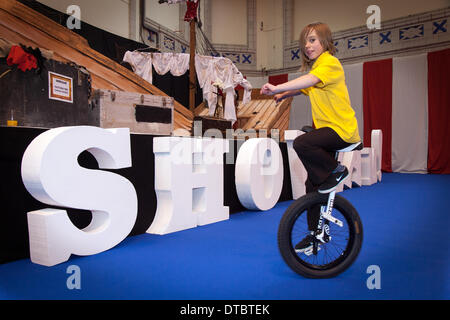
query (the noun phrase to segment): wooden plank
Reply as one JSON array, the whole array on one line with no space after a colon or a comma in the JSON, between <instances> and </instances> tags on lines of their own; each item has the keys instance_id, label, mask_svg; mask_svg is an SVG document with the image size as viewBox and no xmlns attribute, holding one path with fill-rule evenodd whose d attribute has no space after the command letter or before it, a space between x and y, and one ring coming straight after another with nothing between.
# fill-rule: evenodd
<instances>
[{"instance_id":1,"label":"wooden plank","mask_svg":"<svg viewBox=\"0 0 450 320\"><path fill-rule=\"evenodd\" d=\"M289 120L290 108L286 110L287 117L286 115L284 122L280 125L279 131L280 141L285 141L285 130L288 130L289 124Z\"/></svg>"},{"instance_id":2,"label":"wooden plank","mask_svg":"<svg viewBox=\"0 0 450 320\"><path fill-rule=\"evenodd\" d=\"M286 118L289 118L289 109L285 109L281 115L270 129L279 129L280 127L280 126Z\"/></svg>"},{"instance_id":3,"label":"wooden plank","mask_svg":"<svg viewBox=\"0 0 450 320\"><path fill-rule=\"evenodd\" d=\"M192 124L194 122L190 120L180 116L179 114L175 114L175 118L182 127L188 129L186 130L190 130L192 128Z\"/></svg>"},{"instance_id":4,"label":"wooden plank","mask_svg":"<svg viewBox=\"0 0 450 320\"><path fill-rule=\"evenodd\" d=\"M270 119L272 119L277 116L279 112L279 108L278 103L275 107L271 108L270 108L269 112L266 113L263 120L262 120L258 126L261 128L264 128L269 129L269 128L266 123L270 123Z\"/></svg>"},{"instance_id":5,"label":"wooden plank","mask_svg":"<svg viewBox=\"0 0 450 320\"><path fill-rule=\"evenodd\" d=\"M260 94L260 89L252 89L251 98L253 100L273 100L273 96L265 95Z\"/></svg>"},{"instance_id":6,"label":"wooden plank","mask_svg":"<svg viewBox=\"0 0 450 320\"><path fill-rule=\"evenodd\" d=\"M257 103L258 104L261 100L253 100L248 103L242 106L241 109L238 110L238 115L248 115L252 113L248 110L253 110L253 109Z\"/></svg>"},{"instance_id":7,"label":"wooden plank","mask_svg":"<svg viewBox=\"0 0 450 320\"><path fill-rule=\"evenodd\" d=\"M279 106L278 106L272 114L266 119L265 124L265 128L269 129L269 130L273 127L273 123L279 119L279 118L282 114L282 110L280 109L281 105Z\"/></svg>"},{"instance_id":8,"label":"wooden plank","mask_svg":"<svg viewBox=\"0 0 450 320\"><path fill-rule=\"evenodd\" d=\"M278 128L281 132L281 130L286 130L288 128L289 124L289 119L290 109L286 109L286 110L283 115L283 119Z\"/></svg>"},{"instance_id":9,"label":"wooden plank","mask_svg":"<svg viewBox=\"0 0 450 320\"><path fill-rule=\"evenodd\" d=\"M246 115L251 114L251 111L249 110L253 110L255 108L255 104L256 105L263 101L264 100L251 100L251 101L247 103L242 105L238 112L241 115Z\"/></svg>"},{"instance_id":10,"label":"wooden plank","mask_svg":"<svg viewBox=\"0 0 450 320\"><path fill-rule=\"evenodd\" d=\"M265 110L265 108L269 107L273 102L273 100L264 100L263 102L259 104L257 108L255 110L257 113L253 118L249 120L245 127L246 130L255 128L257 122L261 117L263 113L261 110Z\"/></svg>"},{"instance_id":11,"label":"wooden plank","mask_svg":"<svg viewBox=\"0 0 450 320\"><path fill-rule=\"evenodd\" d=\"M115 90L119 90L121 89L109 81L107 81L101 77L100 77L95 74L91 74L92 84L92 89L102 89Z\"/></svg>"},{"instance_id":12,"label":"wooden plank","mask_svg":"<svg viewBox=\"0 0 450 320\"><path fill-rule=\"evenodd\" d=\"M194 111L194 115L197 116L201 114L205 111L209 111L208 110L206 107L206 105L204 101L198 105L195 109Z\"/></svg>"},{"instance_id":13,"label":"wooden plank","mask_svg":"<svg viewBox=\"0 0 450 320\"><path fill-rule=\"evenodd\" d=\"M270 119L268 119L266 126L269 129L273 127L279 117L281 117L284 111L288 108L289 108L292 102L292 98L289 98L282 101L280 106L277 108L279 109L278 114Z\"/></svg>"},{"instance_id":14,"label":"wooden plank","mask_svg":"<svg viewBox=\"0 0 450 320\"><path fill-rule=\"evenodd\" d=\"M256 102L251 105L245 111L242 115L242 116L247 118L247 121L243 128L245 130L252 127L252 125L251 123L253 120L257 115L257 110L263 106L266 102L266 100L257 100Z\"/></svg>"},{"instance_id":15,"label":"wooden plank","mask_svg":"<svg viewBox=\"0 0 450 320\"><path fill-rule=\"evenodd\" d=\"M254 117L258 114L260 110L270 103L269 100L258 100L258 103L252 105L252 107L248 109L246 113L244 114L246 115Z\"/></svg>"},{"instance_id":16,"label":"wooden plank","mask_svg":"<svg viewBox=\"0 0 450 320\"><path fill-rule=\"evenodd\" d=\"M262 127L269 129L271 128L271 124L273 123L274 119L282 113L286 106L290 106L292 102L292 98L288 98L290 99L286 99L279 103L277 103L274 109L274 112L267 116L265 120L261 125L262 125Z\"/></svg>"},{"instance_id":17,"label":"wooden plank","mask_svg":"<svg viewBox=\"0 0 450 320\"><path fill-rule=\"evenodd\" d=\"M278 129L280 124L281 124L283 117L284 113L281 113L279 117L278 116L275 122L271 128L269 129Z\"/></svg>"},{"instance_id":18,"label":"wooden plank","mask_svg":"<svg viewBox=\"0 0 450 320\"><path fill-rule=\"evenodd\" d=\"M255 107L255 112L260 113L264 110L269 107L273 104L273 100L263 100L264 103L259 105L256 109Z\"/></svg>"},{"instance_id":19,"label":"wooden plank","mask_svg":"<svg viewBox=\"0 0 450 320\"><path fill-rule=\"evenodd\" d=\"M272 103L264 112L259 121L261 121L254 127L257 129L267 129L265 125L265 122L266 124L268 118L274 113L277 112L278 108L278 104L277 104L274 102L272 102Z\"/></svg>"}]
</instances>

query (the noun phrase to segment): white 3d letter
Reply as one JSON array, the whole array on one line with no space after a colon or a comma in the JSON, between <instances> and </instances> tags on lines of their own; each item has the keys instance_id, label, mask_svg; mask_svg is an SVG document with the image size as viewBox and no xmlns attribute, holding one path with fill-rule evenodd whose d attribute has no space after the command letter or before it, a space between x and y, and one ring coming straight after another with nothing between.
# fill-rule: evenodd
<instances>
[{"instance_id":1,"label":"white 3d letter","mask_svg":"<svg viewBox=\"0 0 450 320\"><path fill-rule=\"evenodd\" d=\"M281 151L278 145L273 139L267 138L248 139L240 149L236 160L235 173L235 180L238 197L242 205L248 209L253 210L269 210L277 203L281 193L283 184L283 163Z\"/></svg>"},{"instance_id":2,"label":"white 3d letter","mask_svg":"<svg viewBox=\"0 0 450 320\"><path fill-rule=\"evenodd\" d=\"M363 185L371 185L381 180L382 172L381 173L382 150L382 130L372 130L371 134L372 144L371 148L364 148L361 152L361 177Z\"/></svg>"},{"instance_id":3,"label":"white 3d letter","mask_svg":"<svg viewBox=\"0 0 450 320\"><path fill-rule=\"evenodd\" d=\"M376 169L377 181L381 181L382 175L381 167L382 165L382 136L382 132L379 128L378 130L372 130L371 137L371 141L372 147L374 150L376 165Z\"/></svg>"},{"instance_id":4,"label":"white 3d letter","mask_svg":"<svg viewBox=\"0 0 450 320\"><path fill-rule=\"evenodd\" d=\"M306 170L304 166L293 147L293 142L295 138L305 133L300 130L285 130L285 138L287 146L290 173L293 199L297 199L306 194L306 188L305 183L307 178L307 174Z\"/></svg>"},{"instance_id":5,"label":"white 3d letter","mask_svg":"<svg viewBox=\"0 0 450 320\"><path fill-rule=\"evenodd\" d=\"M345 165L349 171L350 179L348 179L341 185L343 189L344 185L351 189L354 182L357 186L362 186L361 178L361 151L355 151L340 153L342 156L341 164Z\"/></svg>"},{"instance_id":6,"label":"white 3d letter","mask_svg":"<svg viewBox=\"0 0 450 320\"><path fill-rule=\"evenodd\" d=\"M48 130L34 139L25 151L22 161L22 178L26 188L32 196L43 203L62 207L92 210L92 221L83 231L73 225L65 210L48 208L27 213L30 244L30 254L32 262L43 265L50 266L67 261L71 254L82 255L91 255L110 249L127 237L134 225L137 215L137 194L130 181L117 174L101 170L90 170L79 166L77 159L80 153L86 150L96 158L100 168L111 169L131 167L131 155L129 129L103 129L95 127L80 126L76 127L65 127Z\"/></svg>"},{"instance_id":7,"label":"white 3d letter","mask_svg":"<svg viewBox=\"0 0 450 320\"><path fill-rule=\"evenodd\" d=\"M223 205L223 155L229 148L227 141L223 139L176 137L159 137L154 139L155 167L155 189L157 197L157 209L154 220L147 233L158 234L165 234L229 219L229 208Z\"/></svg>"}]
</instances>

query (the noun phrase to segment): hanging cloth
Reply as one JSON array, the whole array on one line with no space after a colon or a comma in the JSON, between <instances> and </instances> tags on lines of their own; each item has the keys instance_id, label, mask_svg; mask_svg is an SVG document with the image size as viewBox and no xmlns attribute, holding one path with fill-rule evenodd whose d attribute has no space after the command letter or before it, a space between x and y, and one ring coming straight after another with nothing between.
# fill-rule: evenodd
<instances>
[{"instance_id":1,"label":"hanging cloth","mask_svg":"<svg viewBox=\"0 0 450 320\"><path fill-rule=\"evenodd\" d=\"M144 79L150 83L153 81L152 76L152 57L151 53L142 52L136 51L130 52L132 51L127 51L124 56L123 61L129 63L136 74Z\"/></svg>"},{"instance_id":2,"label":"hanging cloth","mask_svg":"<svg viewBox=\"0 0 450 320\"><path fill-rule=\"evenodd\" d=\"M208 102L209 111L209 115L213 117L217 105L218 89L222 90L226 96L224 111L224 118L228 120L236 121L235 94L234 89L240 84L244 89L243 104L248 103L251 99L252 86L243 76L231 60L227 58L196 55L195 60L196 73L199 84L203 91L203 99ZM185 53L146 53L137 51L131 52L127 51L124 57L124 61L130 63L134 72L152 84L152 66L159 75L165 75L169 70L173 76L180 76L186 73L189 68L190 55Z\"/></svg>"},{"instance_id":3,"label":"hanging cloth","mask_svg":"<svg viewBox=\"0 0 450 320\"><path fill-rule=\"evenodd\" d=\"M209 116L214 114L217 102L217 87L212 84L219 84L220 89L224 91L226 95L226 99L224 109L224 119L235 121L237 120L234 100L235 96L234 89L237 85L241 85L244 89L244 94L243 103L248 103L251 98L252 85L244 78L242 74L232 62L230 59L221 57L215 57L196 55L196 61L195 61L197 76L200 86L203 89L204 99L208 101L209 111Z\"/></svg>"}]
</instances>

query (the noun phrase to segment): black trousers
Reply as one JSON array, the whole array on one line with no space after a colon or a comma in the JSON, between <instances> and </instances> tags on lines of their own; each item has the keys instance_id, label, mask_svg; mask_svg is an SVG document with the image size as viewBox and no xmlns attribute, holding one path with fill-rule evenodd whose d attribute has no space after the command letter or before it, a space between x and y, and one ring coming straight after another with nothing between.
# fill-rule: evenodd
<instances>
[{"instance_id":1,"label":"black trousers","mask_svg":"<svg viewBox=\"0 0 450 320\"><path fill-rule=\"evenodd\" d=\"M352 144L345 141L332 129L327 127L313 130L296 138L293 143L293 147L303 164L307 172L308 176L306 182L306 193L316 192L321 184L325 181L332 172L338 166L338 162L335 156L337 150L347 147ZM320 207L308 209L308 226L309 230L314 231L317 227L320 216Z\"/></svg>"}]
</instances>

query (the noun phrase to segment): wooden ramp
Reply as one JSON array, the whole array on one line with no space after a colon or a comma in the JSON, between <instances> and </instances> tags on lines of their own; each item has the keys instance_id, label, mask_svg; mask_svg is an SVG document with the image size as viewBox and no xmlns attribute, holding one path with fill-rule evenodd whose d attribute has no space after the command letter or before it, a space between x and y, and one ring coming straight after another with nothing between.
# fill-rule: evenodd
<instances>
[{"instance_id":1,"label":"wooden ramp","mask_svg":"<svg viewBox=\"0 0 450 320\"><path fill-rule=\"evenodd\" d=\"M288 129L289 125L289 120L290 110L293 98L286 99L279 103L274 102L273 97L258 94L261 89L252 89L252 100L248 103L244 104L240 102L237 108L237 127L245 132L247 132L253 128L257 132L266 131L269 137L272 129L278 129L280 137L280 141L284 141L284 131ZM208 114L208 109L203 107L201 110L197 110L196 115L205 116ZM242 98L242 92L238 95Z\"/></svg>"},{"instance_id":2,"label":"wooden ramp","mask_svg":"<svg viewBox=\"0 0 450 320\"><path fill-rule=\"evenodd\" d=\"M12 43L44 49L53 52L52 59L67 63L72 62L87 69L91 75L92 83L92 89L98 89L115 90L164 96L168 95L121 65L92 49L84 38L41 14L15 0L0 0L0 38ZM194 113L174 100L174 130L179 129L191 130Z\"/></svg>"}]
</instances>

